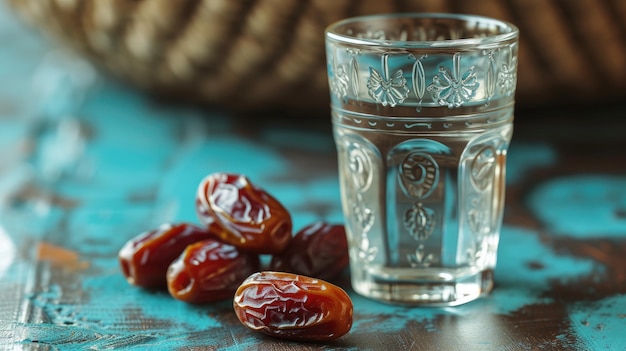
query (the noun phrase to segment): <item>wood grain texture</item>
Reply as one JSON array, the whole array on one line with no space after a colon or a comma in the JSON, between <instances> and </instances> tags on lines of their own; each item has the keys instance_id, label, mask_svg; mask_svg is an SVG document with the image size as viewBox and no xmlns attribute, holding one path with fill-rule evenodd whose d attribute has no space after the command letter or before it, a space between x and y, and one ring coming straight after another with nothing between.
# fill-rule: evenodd
<instances>
[{"instance_id":1,"label":"wood grain texture","mask_svg":"<svg viewBox=\"0 0 626 351\"><path fill-rule=\"evenodd\" d=\"M509 153L506 209L493 294L459 308L427 309L381 304L356 295L350 288L348 271L334 282L348 291L354 303L354 325L348 335L324 344L288 342L256 334L241 325L234 314L231 300L197 307L173 299L164 291L151 291L129 286L120 272L116 256L124 242L139 233L167 221L197 221L193 199L198 182L211 171L242 172L267 189L292 212L295 229L319 219L342 222L335 150L329 123L302 124L301 120L273 115L243 115L164 106L101 76L83 100L68 105L72 113L58 114L57 94L39 96L40 100L18 98L33 95L33 72L49 68L50 62L41 59L48 49L0 12L0 35L12 49L0 51L0 76L15 82L9 90L0 85L0 104L12 100L12 108L0 110L0 258L0 349L51 350L115 349L228 350L421 350L444 349L481 350L575 349L614 350L626 349L623 327L626 316L626 261L626 177L624 129L624 105L594 107L590 109L522 110L517 114L515 136ZM82 86L57 87L61 93ZM586 116L594 116L594 124L588 124Z\"/></svg>"},{"instance_id":2,"label":"wood grain texture","mask_svg":"<svg viewBox=\"0 0 626 351\"><path fill-rule=\"evenodd\" d=\"M241 110L287 108L297 112L314 108L325 111L329 99L324 47L324 29L331 23L341 18L378 13L401 12L444 12L478 14L509 21L521 28L517 100L519 105L560 105L569 100L588 103L613 101L625 98L626 78L626 35L623 3L619 0L547 0L483 0L468 2L446 1L415 1L403 0L382 2L377 0L242 1L214 0L203 1L119 0L102 2L91 0L4 0L9 3L34 26L74 48L100 66L132 86L169 99Z\"/></svg>"}]
</instances>

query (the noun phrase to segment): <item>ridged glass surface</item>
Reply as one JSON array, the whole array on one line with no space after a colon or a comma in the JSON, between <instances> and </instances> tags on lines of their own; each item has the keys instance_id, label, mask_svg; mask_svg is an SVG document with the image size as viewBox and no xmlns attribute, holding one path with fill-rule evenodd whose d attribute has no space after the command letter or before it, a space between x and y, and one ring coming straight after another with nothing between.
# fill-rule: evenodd
<instances>
[{"instance_id":1,"label":"ridged glass surface","mask_svg":"<svg viewBox=\"0 0 626 351\"><path fill-rule=\"evenodd\" d=\"M361 17L345 20L329 27L326 38L334 133L338 154L342 202L350 245L352 283L355 290L363 295L390 302L437 305L455 305L470 301L491 290L503 210L506 155L512 132L514 97L517 73L517 29L506 23L482 17L434 14Z\"/></svg>"}]
</instances>

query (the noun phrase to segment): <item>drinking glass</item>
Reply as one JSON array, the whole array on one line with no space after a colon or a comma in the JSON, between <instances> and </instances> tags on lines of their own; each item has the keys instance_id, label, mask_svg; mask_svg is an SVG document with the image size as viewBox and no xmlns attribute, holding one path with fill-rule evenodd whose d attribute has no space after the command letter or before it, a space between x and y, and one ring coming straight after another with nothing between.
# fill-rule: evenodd
<instances>
[{"instance_id":1,"label":"drinking glass","mask_svg":"<svg viewBox=\"0 0 626 351\"><path fill-rule=\"evenodd\" d=\"M506 154L512 134L514 101L517 73L518 29L510 23L480 16L455 14L405 14L351 17L330 25L326 31L326 48L333 128L337 151L342 206L349 243L352 287L357 293L381 301L402 304L452 306L469 302L491 291L504 206Z\"/></svg>"}]
</instances>

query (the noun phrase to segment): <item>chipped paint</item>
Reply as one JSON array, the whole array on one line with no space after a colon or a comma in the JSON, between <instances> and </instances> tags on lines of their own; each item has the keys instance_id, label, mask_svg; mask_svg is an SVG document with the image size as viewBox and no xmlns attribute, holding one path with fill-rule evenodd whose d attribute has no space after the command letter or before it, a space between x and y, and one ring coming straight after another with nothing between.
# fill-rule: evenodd
<instances>
[{"instance_id":1,"label":"chipped paint","mask_svg":"<svg viewBox=\"0 0 626 351\"><path fill-rule=\"evenodd\" d=\"M63 267L64 269L75 270L83 270L89 268L89 263L80 259L80 256L77 252L43 241L38 243L36 253L36 260L41 261L48 261L55 265Z\"/></svg>"},{"instance_id":2,"label":"chipped paint","mask_svg":"<svg viewBox=\"0 0 626 351\"><path fill-rule=\"evenodd\" d=\"M16 79L11 91L0 85L0 106L11 101L9 108L0 107L0 144L2 160L0 170L0 347L77 350L131 347L135 349L306 350L332 349L353 350L456 349L471 350L586 349L626 349L622 331L626 317L626 214L626 168L617 151L593 162L593 150L555 146L546 141L514 140L509 153L505 223L502 229L494 293L474 302L454 308L415 308L383 304L356 295L350 288L347 274L336 282L350 293L354 303L354 326L348 335L325 345L287 342L256 334L239 324L229 300L207 305L191 305L172 299L166 291L150 291L128 285L120 271L116 253L125 241L143 231L168 221L197 221L193 200L198 182L209 172L224 171L244 173L270 192L292 211L294 230L319 219L342 222L336 159L328 126L295 129L300 122L283 126L279 120L260 125L255 115L247 119L220 113L159 105L137 92L102 78L80 104L66 99L62 105L35 104L26 107L23 97L32 89L31 81ZM36 69L45 50L28 37L9 50L0 51L0 77L10 77ZM22 35L15 22L0 8L0 35ZM50 116L61 109L73 116ZM623 140L613 149L626 150ZM36 113L47 112L45 122Z\"/></svg>"},{"instance_id":3,"label":"chipped paint","mask_svg":"<svg viewBox=\"0 0 626 351\"><path fill-rule=\"evenodd\" d=\"M626 219L618 215L619 211L626 208L626 176L589 174L576 174L556 178L546 182L535 188L528 198L529 204L537 218L542 221L552 234L560 236L564 235L579 238L585 238L591 235L617 237L623 237L626 232Z\"/></svg>"}]
</instances>

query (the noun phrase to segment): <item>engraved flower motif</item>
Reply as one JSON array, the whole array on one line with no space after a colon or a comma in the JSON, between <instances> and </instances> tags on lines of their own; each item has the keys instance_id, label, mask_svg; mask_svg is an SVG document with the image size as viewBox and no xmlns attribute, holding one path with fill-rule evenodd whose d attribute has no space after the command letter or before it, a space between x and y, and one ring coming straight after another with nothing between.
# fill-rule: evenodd
<instances>
[{"instance_id":1,"label":"engraved flower motif","mask_svg":"<svg viewBox=\"0 0 626 351\"><path fill-rule=\"evenodd\" d=\"M348 149L348 168L350 171L351 179L356 191L361 192L367 189L370 185L372 181L372 162L362 147L359 144L355 143Z\"/></svg>"},{"instance_id":2,"label":"engraved flower motif","mask_svg":"<svg viewBox=\"0 0 626 351\"><path fill-rule=\"evenodd\" d=\"M501 65L501 68L498 74L498 85L503 93L507 93L513 91L515 87L517 78L517 73L516 64L513 59L509 56L509 60Z\"/></svg>"},{"instance_id":3,"label":"engraved flower motif","mask_svg":"<svg viewBox=\"0 0 626 351\"><path fill-rule=\"evenodd\" d=\"M470 164L470 173L473 184L480 190L485 190L491 183L495 175L496 161L496 152L493 146L488 145L478 152Z\"/></svg>"},{"instance_id":4,"label":"engraved flower motif","mask_svg":"<svg viewBox=\"0 0 626 351\"><path fill-rule=\"evenodd\" d=\"M486 246L482 237L479 237L471 242L470 247L466 251L466 257L470 265L475 266L482 266L484 259L486 256L485 250Z\"/></svg>"},{"instance_id":5,"label":"engraved flower motif","mask_svg":"<svg viewBox=\"0 0 626 351\"><path fill-rule=\"evenodd\" d=\"M480 236L490 232L491 228L489 218L489 213L484 210L487 206L486 204L489 200L483 196L474 197L470 201L471 209L468 211L467 216L468 224L471 230L475 235Z\"/></svg>"},{"instance_id":6,"label":"engraved flower motif","mask_svg":"<svg viewBox=\"0 0 626 351\"><path fill-rule=\"evenodd\" d=\"M432 83L428 86L428 90L432 92L434 101L441 105L447 105L449 108L458 107L470 100L475 94L480 84L477 79L473 66L462 72L459 53L453 56L453 71L441 66L438 74L433 77Z\"/></svg>"},{"instance_id":7,"label":"engraved flower motif","mask_svg":"<svg viewBox=\"0 0 626 351\"><path fill-rule=\"evenodd\" d=\"M347 95L349 84L349 80L348 75L345 68L345 65L340 65L335 67L333 80L332 78L331 83L331 90L336 97L340 99L345 97Z\"/></svg>"},{"instance_id":8,"label":"engraved flower motif","mask_svg":"<svg viewBox=\"0 0 626 351\"><path fill-rule=\"evenodd\" d=\"M396 71L390 76L388 69L388 54L383 54L381 58L382 68L382 73L371 67L369 68L370 76L368 79L367 84L369 95L378 103L384 106L388 105L393 107L399 103L402 103L408 96L410 90L407 86L407 81L403 75L403 71L400 69Z\"/></svg>"},{"instance_id":9,"label":"engraved flower motif","mask_svg":"<svg viewBox=\"0 0 626 351\"><path fill-rule=\"evenodd\" d=\"M421 203L417 203L405 212L404 224L411 235L413 237L417 240L424 240L428 239L435 229L434 212L432 209L424 207Z\"/></svg>"},{"instance_id":10,"label":"engraved flower motif","mask_svg":"<svg viewBox=\"0 0 626 351\"><path fill-rule=\"evenodd\" d=\"M369 208L367 206L363 199L361 194L357 194L355 202L352 206L352 211L355 221L362 233L368 233L374 223L375 218L373 211Z\"/></svg>"},{"instance_id":11,"label":"engraved flower motif","mask_svg":"<svg viewBox=\"0 0 626 351\"><path fill-rule=\"evenodd\" d=\"M366 236L363 236L357 244L352 246L355 247L355 251L357 261L368 263L374 261L377 254L378 250L375 246L370 246L370 242Z\"/></svg>"},{"instance_id":12,"label":"engraved flower motif","mask_svg":"<svg viewBox=\"0 0 626 351\"><path fill-rule=\"evenodd\" d=\"M427 267L431 265L431 263L435 262L435 256L431 253L426 253L424 244L420 244L414 253L406 255L412 267Z\"/></svg>"}]
</instances>

